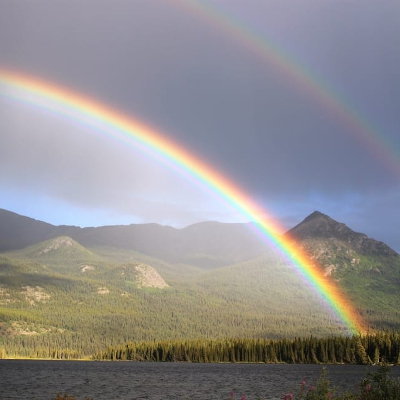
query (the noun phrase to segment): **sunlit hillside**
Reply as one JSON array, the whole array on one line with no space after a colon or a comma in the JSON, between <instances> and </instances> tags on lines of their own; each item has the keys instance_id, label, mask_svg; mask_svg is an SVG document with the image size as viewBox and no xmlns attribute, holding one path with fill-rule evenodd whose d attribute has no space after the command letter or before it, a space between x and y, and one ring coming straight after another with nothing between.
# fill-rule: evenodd
<instances>
[{"instance_id":1,"label":"sunlit hillside","mask_svg":"<svg viewBox=\"0 0 400 400\"><path fill-rule=\"evenodd\" d=\"M103 244L87 236L84 244L77 241L82 233L78 228L70 228L78 233L74 239L64 235L36 243L24 248L0 253L0 348L5 349L6 356L54 357L62 352L63 357L87 357L106 348L128 342L175 339L220 338L272 338L343 335L350 333L341 320L333 313L314 288L309 286L294 268L265 243L263 248L246 225L234 225L236 233L226 238L216 235L214 230L229 232L230 224L207 224L200 227L203 234L213 238L213 250L205 251L212 243L201 244L203 252L196 252L198 233L192 241L180 231L172 233L187 240L176 257L180 262L155 257L153 253L159 251L161 247L146 254L134 248L134 240L128 245L116 247L115 237L119 235L117 226L113 242L107 247L103 236ZM312 256L326 264L326 270L349 296L357 309L372 328L400 328L400 319L396 306L400 300L396 285L399 281L400 257L393 251L387 253L380 251L368 255L350 248L349 240L344 245L338 237L334 239L316 235L313 242L309 237L303 242ZM247 233L246 241L253 244L253 248L236 246L236 252L230 253L228 248ZM147 246L151 248L151 236L146 236ZM232 263L232 254L241 261Z\"/></svg>"}]
</instances>

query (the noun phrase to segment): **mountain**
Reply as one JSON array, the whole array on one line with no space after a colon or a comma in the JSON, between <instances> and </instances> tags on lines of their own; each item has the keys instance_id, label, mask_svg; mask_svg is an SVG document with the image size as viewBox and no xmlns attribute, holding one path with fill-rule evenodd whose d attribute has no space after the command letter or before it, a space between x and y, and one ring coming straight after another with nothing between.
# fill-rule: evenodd
<instances>
[{"instance_id":1,"label":"mountain","mask_svg":"<svg viewBox=\"0 0 400 400\"><path fill-rule=\"evenodd\" d=\"M173 263L183 263L207 268L227 265L256 257L269 250L265 243L252 229L251 224L226 224L215 222L204 222L195 224L183 229L177 229L167 226L161 226L157 224L149 224L122 226L113 226L94 228L86 228L76 231L69 232L69 235L83 245L89 247L107 246L132 250Z\"/></svg>"},{"instance_id":2,"label":"mountain","mask_svg":"<svg viewBox=\"0 0 400 400\"><path fill-rule=\"evenodd\" d=\"M86 259L94 256L93 253L88 250L71 238L66 236L62 236L50 239L31 246L19 252L19 254L29 259L39 261L66 259L71 260L82 259Z\"/></svg>"},{"instance_id":3,"label":"mountain","mask_svg":"<svg viewBox=\"0 0 400 400\"><path fill-rule=\"evenodd\" d=\"M131 250L172 263L183 263L206 268L229 265L259 256L271 250L253 229L251 224L226 224L215 222L198 223L183 229L177 229L156 224L140 224L125 226L108 226L92 228L83 228L72 226L55 226L4 210L0 210L0 251L18 250L46 240L64 236L69 237L83 246L90 248L112 247L118 249Z\"/></svg>"},{"instance_id":4,"label":"mountain","mask_svg":"<svg viewBox=\"0 0 400 400\"><path fill-rule=\"evenodd\" d=\"M58 232L59 228L47 223L43 222L2 209L0 209L0 251L5 251L17 249L21 249L30 245L52 238L59 236Z\"/></svg>"},{"instance_id":5,"label":"mountain","mask_svg":"<svg viewBox=\"0 0 400 400\"><path fill-rule=\"evenodd\" d=\"M297 241L310 256L325 268L325 273L337 281L342 289L354 303L358 305L364 317L373 326L382 326L389 328L398 329L399 323L398 305L400 304L400 255L384 243L368 237L364 234L355 232L345 225L334 220L321 212L316 211L306 218L299 224L285 234L286 238Z\"/></svg>"},{"instance_id":6,"label":"mountain","mask_svg":"<svg viewBox=\"0 0 400 400\"><path fill-rule=\"evenodd\" d=\"M314 240L320 241L325 239L330 240L337 240L346 245L346 247L362 254L395 256L398 254L388 246L382 242L369 238L364 234L355 232L349 228L343 223L339 223L328 216L318 211L315 211L300 223L286 233L285 235L299 241Z\"/></svg>"},{"instance_id":7,"label":"mountain","mask_svg":"<svg viewBox=\"0 0 400 400\"><path fill-rule=\"evenodd\" d=\"M282 256L256 235L250 224L228 224L206 222L179 229L152 224L90 228L62 226L57 227L0 209L0 323L0 355L3 349L8 356L75 357L89 356L107 347L131 341L182 338L258 337L330 336L350 333L341 321L322 307L319 294L309 288ZM338 284L372 328L400 329L398 307L400 300L400 256L386 245L359 233L319 212L315 212L287 233L287 238L298 242L325 270Z\"/></svg>"},{"instance_id":8,"label":"mountain","mask_svg":"<svg viewBox=\"0 0 400 400\"><path fill-rule=\"evenodd\" d=\"M333 268L344 268L347 266L359 265L362 259L364 260L381 262L387 266L397 262L400 256L392 249L384 243L368 237L364 234L353 231L343 223L339 223L321 212L315 211L292 229L285 233L285 238L299 242L309 255L323 265Z\"/></svg>"}]
</instances>

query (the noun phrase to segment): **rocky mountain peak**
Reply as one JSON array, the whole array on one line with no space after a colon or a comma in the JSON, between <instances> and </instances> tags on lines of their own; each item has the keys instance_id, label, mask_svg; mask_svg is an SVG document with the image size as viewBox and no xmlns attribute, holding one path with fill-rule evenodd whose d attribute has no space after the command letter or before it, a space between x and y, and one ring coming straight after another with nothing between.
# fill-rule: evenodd
<instances>
[{"instance_id":1,"label":"rocky mountain peak","mask_svg":"<svg viewBox=\"0 0 400 400\"><path fill-rule=\"evenodd\" d=\"M363 254L374 254L397 255L397 253L384 243L371 238L364 234L356 232L349 228L343 223L338 222L319 211L315 211L307 217L300 223L286 233L285 235L299 241L319 240L320 241L326 239L330 240L334 239L345 244L354 250Z\"/></svg>"},{"instance_id":2,"label":"rocky mountain peak","mask_svg":"<svg viewBox=\"0 0 400 400\"><path fill-rule=\"evenodd\" d=\"M315 211L300 223L290 230L287 234L297 239L302 240L309 238L335 238L343 240L356 239L361 240L367 236L363 234L354 232L344 224L338 222L326 215L318 211Z\"/></svg>"}]
</instances>

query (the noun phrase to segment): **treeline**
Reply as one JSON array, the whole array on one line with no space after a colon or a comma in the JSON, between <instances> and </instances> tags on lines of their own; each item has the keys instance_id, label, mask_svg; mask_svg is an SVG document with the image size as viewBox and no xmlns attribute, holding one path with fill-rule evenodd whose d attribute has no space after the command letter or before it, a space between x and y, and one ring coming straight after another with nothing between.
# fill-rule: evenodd
<instances>
[{"instance_id":1,"label":"treeline","mask_svg":"<svg viewBox=\"0 0 400 400\"><path fill-rule=\"evenodd\" d=\"M205 339L193 340L154 341L150 342L131 343L118 347L110 347L105 352L98 354L95 358L101 360L119 360L169 362L195 362L216 363L220 362L267 363L318 363L372 364L387 363L400 364L400 332L384 332L376 334L363 336L318 338L314 337L276 340L260 339L223 339L209 340Z\"/></svg>"}]
</instances>

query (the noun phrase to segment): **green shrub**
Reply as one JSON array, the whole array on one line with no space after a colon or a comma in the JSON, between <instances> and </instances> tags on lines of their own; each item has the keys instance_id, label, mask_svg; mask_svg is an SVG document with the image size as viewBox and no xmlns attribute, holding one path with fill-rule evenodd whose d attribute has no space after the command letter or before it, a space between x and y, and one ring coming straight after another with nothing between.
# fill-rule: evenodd
<instances>
[{"instance_id":1,"label":"green shrub","mask_svg":"<svg viewBox=\"0 0 400 400\"><path fill-rule=\"evenodd\" d=\"M346 392L345 394L335 395L335 390L330 385L327 375L326 368L323 368L320 376L314 387L313 384L307 388L305 380L303 381L297 394L285 393L283 400L400 400L400 378L390 378L390 367L386 365L382 365L375 373L368 372L366 378L362 379L360 386L359 393L352 393Z\"/></svg>"}]
</instances>

